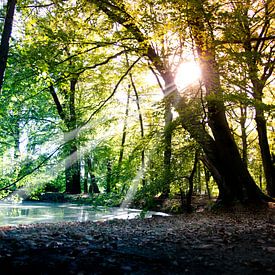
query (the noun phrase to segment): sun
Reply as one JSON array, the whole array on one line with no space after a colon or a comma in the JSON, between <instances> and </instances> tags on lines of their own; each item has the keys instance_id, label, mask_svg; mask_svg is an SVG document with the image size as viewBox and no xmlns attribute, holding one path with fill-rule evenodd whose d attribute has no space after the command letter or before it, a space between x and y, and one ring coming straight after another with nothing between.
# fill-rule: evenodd
<instances>
[{"instance_id":1,"label":"sun","mask_svg":"<svg viewBox=\"0 0 275 275\"><path fill-rule=\"evenodd\" d=\"M179 90L183 90L186 88L190 85L198 81L201 77L201 71L199 65L194 61L188 61L190 62L185 62L180 65L177 70L175 78L175 82Z\"/></svg>"}]
</instances>

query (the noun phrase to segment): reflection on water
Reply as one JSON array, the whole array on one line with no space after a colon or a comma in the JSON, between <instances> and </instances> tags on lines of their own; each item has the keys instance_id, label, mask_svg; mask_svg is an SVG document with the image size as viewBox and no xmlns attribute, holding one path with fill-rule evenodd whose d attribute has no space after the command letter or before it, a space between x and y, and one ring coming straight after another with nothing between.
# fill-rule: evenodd
<instances>
[{"instance_id":1,"label":"reflection on water","mask_svg":"<svg viewBox=\"0 0 275 275\"><path fill-rule=\"evenodd\" d=\"M25 202L16 204L0 202L0 226L17 225L21 224L42 223L49 223L67 221L77 221L81 222L88 221L100 221L112 219L132 219L140 216L141 210L121 208L111 208L87 206L79 206L74 204L62 203ZM145 217L149 219L153 215L159 215L166 216L167 214L156 212L147 212Z\"/></svg>"}]
</instances>

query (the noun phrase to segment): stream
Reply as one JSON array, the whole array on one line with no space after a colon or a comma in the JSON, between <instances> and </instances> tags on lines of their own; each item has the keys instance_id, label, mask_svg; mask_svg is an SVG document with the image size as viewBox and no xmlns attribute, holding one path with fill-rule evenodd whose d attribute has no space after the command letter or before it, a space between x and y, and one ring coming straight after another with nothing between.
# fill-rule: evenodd
<instances>
[{"instance_id":1,"label":"stream","mask_svg":"<svg viewBox=\"0 0 275 275\"><path fill-rule=\"evenodd\" d=\"M95 221L102 221L114 219L131 219L140 217L149 218L153 216L168 216L168 214L150 211L144 213L140 210L135 209L114 207L110 208L104 207L97 207L84 205L80 205L68 203L56 203L34 202L10 203L0 202L0 226L15 226L21 224L46 223L67 222L72 221L76 222Z\"/></svg>"}]
</instances>

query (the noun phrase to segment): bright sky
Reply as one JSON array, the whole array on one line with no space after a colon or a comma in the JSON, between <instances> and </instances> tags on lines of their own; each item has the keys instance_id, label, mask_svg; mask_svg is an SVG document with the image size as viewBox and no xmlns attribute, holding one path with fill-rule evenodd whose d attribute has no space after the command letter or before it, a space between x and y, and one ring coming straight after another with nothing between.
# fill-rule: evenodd
<instances>
[{"instance_id":1,"label":"bright sky","mask_svg":"<svg viewBox=\"0 0 275 275\"><path fill-rule=\"evenodd\" d=\"M179 90L183 90L184 89L191 84L192 84L198 80L201 76L201 72L199 66L196 62L192 61L188 62L185 62L180 65L177 72L175 80L177 86Z\"/></svg>"}]
</instances>

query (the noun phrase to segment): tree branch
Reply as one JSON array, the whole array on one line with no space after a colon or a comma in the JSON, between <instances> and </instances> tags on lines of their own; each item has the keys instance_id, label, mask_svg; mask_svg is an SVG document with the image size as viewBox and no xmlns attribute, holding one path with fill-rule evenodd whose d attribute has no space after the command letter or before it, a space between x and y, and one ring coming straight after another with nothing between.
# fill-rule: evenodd
<instances>
[{"instance_id":1,"label":"tree branch","mask_svg":"<svg viewBox=\"0 0 275 275\"><path fill-rule=\"evenodd\" d=\"M81 126L79 130L89 123L93 116L101 110L114 95L116 92L119 86L122 81L128 74L132 69L139 61L142 58L140 57L134 62L133 63L121 77L115 87L113 91L100 105L90 116L86 122Z\"/></svg>"},{"instance_id":2,"label":"tree branch","mask_svg":"<svg viewBox=\"0 0 275 275\"><path fill-rule=\"evenodd\" d=\"M76 74L80 74L84 72L89 69L94 69L98 67L106 64L111 60L116 58L126 52L125 51L125 50L119 52L114 55L108 57L103 61L98 63L91 66L86 67L81 69L82 70L77 71Z\"/></svg>"},{"instance_id":3,"label":"tree branch","mask_svg":"<svg viewBox=\"0 0 275 275\"><path fill-rule=\"evenodd\" d=\"M57 95L53 86L52 84L49 88L49 90L52 96L54 101L57 108L58 113L61 119L65 122L66 118L61 104Z\"/></svg>"}]
</instances>

